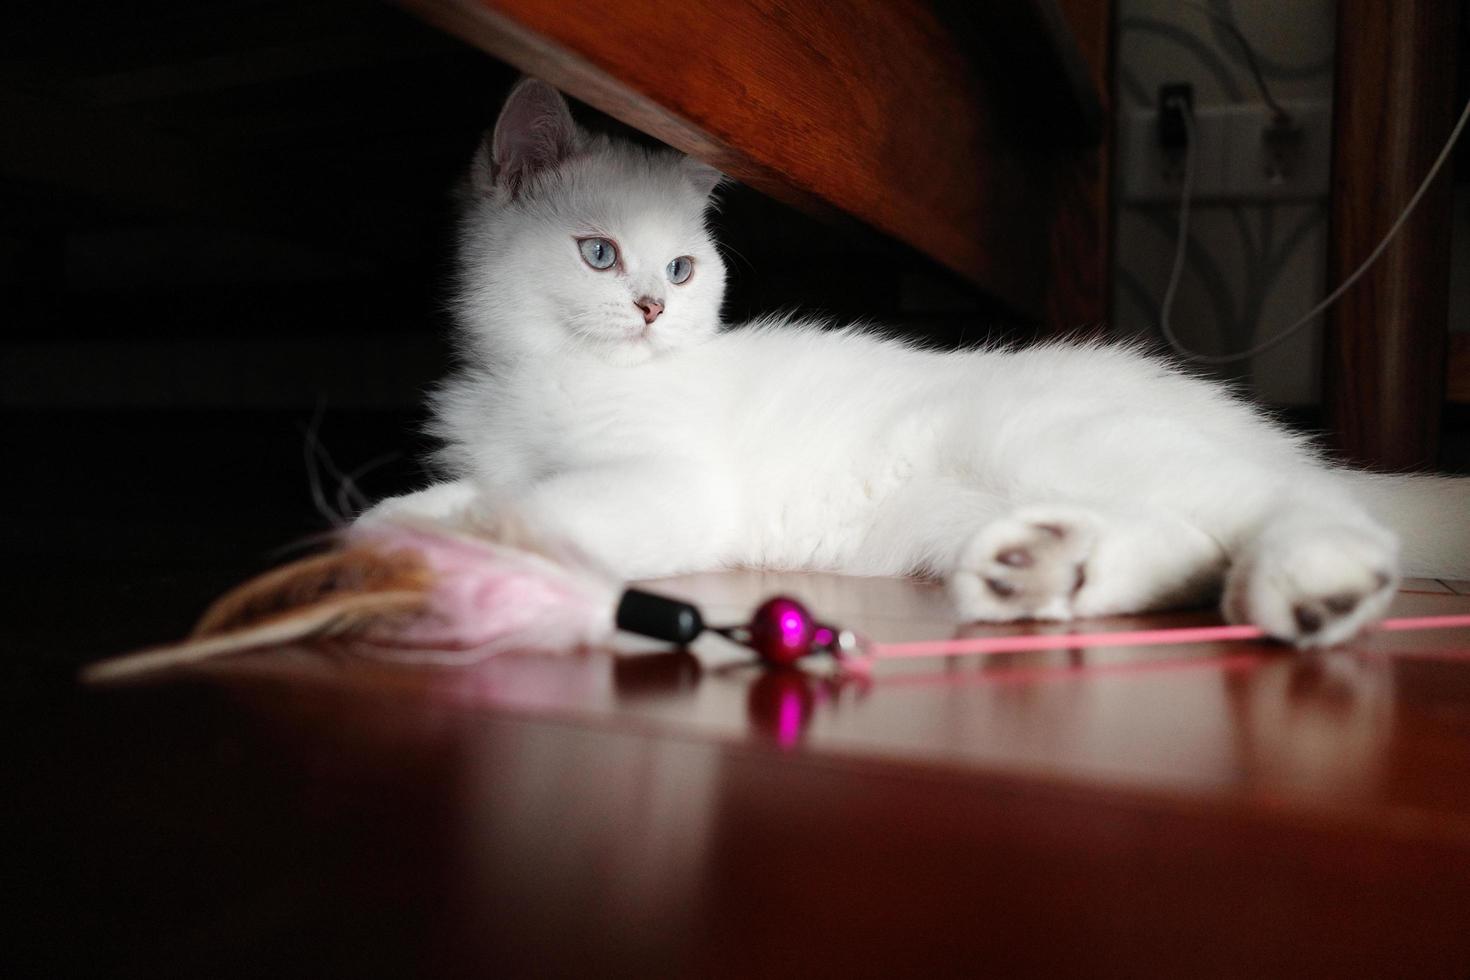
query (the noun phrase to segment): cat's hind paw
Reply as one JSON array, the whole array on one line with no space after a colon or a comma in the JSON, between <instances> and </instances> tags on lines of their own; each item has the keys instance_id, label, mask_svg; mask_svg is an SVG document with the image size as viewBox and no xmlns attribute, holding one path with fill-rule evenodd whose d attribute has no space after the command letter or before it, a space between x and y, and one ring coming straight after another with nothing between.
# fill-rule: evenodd
<instances>
[{"instance_id":1,"label":"cat's hind paw","mask_svg":"<svg viewBox=\"0 0 1470 980\"><path fill-rule=\"evenodd\" d=\"M985 526L964 545L946 584L958 615L969 621L1005 622L1023 619L1066 620L1075 616L1075 600L1088 581L1089 564L1097 538L1097 521L1087 512L1073 507L1025 508Z\"/></svg>"},{"instance_id":2,"label":"cat's hind paw","mask_svg":"<svg viewBox=\"0 0 1470 980\"><path fill-rule=\"evenodd\" d=\"M1304 647L1327 647L1347 641L1384 616L1398 585L1396 545L1385 533L1347 525L1329 525L1266 533L1258 544L1235 563L1227 578L1222 610L1229 622L1254 624L1271 636Z\"/></svg>"}]
</instances>

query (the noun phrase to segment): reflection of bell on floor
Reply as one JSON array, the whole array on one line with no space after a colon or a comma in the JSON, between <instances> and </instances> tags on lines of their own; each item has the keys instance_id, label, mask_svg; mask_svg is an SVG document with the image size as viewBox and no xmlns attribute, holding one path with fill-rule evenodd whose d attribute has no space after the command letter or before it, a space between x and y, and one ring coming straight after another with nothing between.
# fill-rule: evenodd
<instances>
[{"instance_id":1,"label":"reflection of bell on floor","mask_svg":"<svg viewBox=\"0 0 1470 980\"><path fill-rule=\"evenodd\" d=\"M783 748L792 748L799 742L812 717L818 699L815 687L817 680L802 670L789 667L777 667L758 674L751 683L747 701L749 717L753 730L773 740Z\"/></svg>"}]
</instances>

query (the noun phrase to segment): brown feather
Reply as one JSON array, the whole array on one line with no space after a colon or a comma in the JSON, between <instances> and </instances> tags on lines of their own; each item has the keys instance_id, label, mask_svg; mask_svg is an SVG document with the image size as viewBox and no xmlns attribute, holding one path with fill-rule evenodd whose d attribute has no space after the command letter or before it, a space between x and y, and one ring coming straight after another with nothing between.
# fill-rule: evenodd
<instances>
[{"instance_id":1,"label":"brown feather","mask_svg":"<svg viewBox=\"0 0 1470 980\"><path fill-rule=\"evenodd\" d=\"M418 615L424 610L434 576L422 558L408 551L381 552L367 547L352 547L307 558L260 575L225 594L208 608L186 641L91 664L81 675L86 683L104 682L253 649L349 632L385 618Z\"/></svg>"},{"instance_id":2,"label":"brown feather","mask_svg":"<svg viewBox=\"0 0 1470 980\"><path fill-rule=\"evenodd\" d=\"M385 554L369 547L355 547L310 557L265 573L231 590L212 604L201 617L190 636L196 638L255 627L322 602L331 602L347 596L360 596L378 593L424 593L432 583L432 573L420 557L406 550Z\"/></svg>"}]
</instances>

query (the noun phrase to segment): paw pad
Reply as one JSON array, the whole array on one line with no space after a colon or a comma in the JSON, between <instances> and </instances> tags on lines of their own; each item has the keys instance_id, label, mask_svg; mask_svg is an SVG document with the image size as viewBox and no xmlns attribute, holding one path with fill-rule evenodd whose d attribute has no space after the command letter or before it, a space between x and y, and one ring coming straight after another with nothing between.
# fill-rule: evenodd
<instances>
[{"instance_id":1,"label":"paw pad","mask_svg":"<svg viewBox=\"0 0 1470 980\"><path fill-rule=\"evenodd\" d=\"M1324 619L1322 615L1310 605L1296 605L1293 611L1294 620L1303 634L1312 634L1322 627Z\"/></svg>"},{"instance_id":2,"label":"paw pad","mask_svg":"<svg viewBox=\"0 0 1470 980\"><path fill-rule=\"evenodd\" d=\"M1001 564L1015 568L1026 568L1034 565L1034 559L1030 552L1020 548L1012 548L1001 551L995 558Z\"/></svg>"},{"instance_id":3,"label":"paw pad","mask_svg":"<svg viewBox=\"0 0 1470 980\"><path fill-rule=\"evenodd\" d=\"M1012 598L1016 593L1018 588L1005 581L993 578L986 578L985 582L990 591L1001 598Z\"/></svg>"},{"instance_id":4,"label":"paw pad","mask_svg":"<svg viewBox=\"0 0 1470 980\"><path fill-rule=\"evenodd\" d=\"M1072 615L1071 601L1087 582L1086 562L1091 557L1092 535L1085 524L1060 521L1049 515L1043 520L1012 518L994 522L980 531L967 546L952 581L968 583L953 588L962 613L971 618L1001 621L1025 618L1066 619Z\"/></svg>"},{"instance_id":5,"label":"paw pad","mask_svg":"<svg viewBox=\"0 0 1470 980\"><path fill-rule=\"evenodd\" d=\"M1231 570L1223 605L1227 617L1237 622L1252 622L1271 636L1307 647L1329 646L1349 640L1385 613L1394 593L1397 577L1384 567L1395 559L1392 540L1358 527L1335 525L1274 534Z\"/></svg>"}]
</instances>

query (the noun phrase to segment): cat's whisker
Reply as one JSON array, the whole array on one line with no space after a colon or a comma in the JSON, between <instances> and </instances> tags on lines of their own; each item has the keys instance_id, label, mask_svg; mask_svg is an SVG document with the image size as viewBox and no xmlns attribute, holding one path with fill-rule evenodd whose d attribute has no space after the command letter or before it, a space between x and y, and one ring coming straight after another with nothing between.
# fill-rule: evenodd
<instances>
[{"instance_id":1,"label":"cat's whisker","mask_svg":"<svg viewBox=\"0 0 1470 980\"><path fill-rule=\"evenodd\" d=\"M354 486L353 494L366 503L365 498L357 487L356 482L378 469L401 458L403 454L397 451L390 451L374 457L367 462L355 468L347 474L347 481Z\"/></svg>"},{"instance_id":2,"label":"cat's whisker","mask_svg":"<svg viewBox=\"0 0 1470 980\"><path fill-rule=\"evenodd\" d=\"M722 254L727 254L739 259L752 272L756 271L754 264L742 253L733 246L727 243L721 242L717 246Z\"/></svg>"},{"instance_id":3,"label":"cat's whisker","mask_svg":"<svg viewBox=\"0 0 1470 980\"><path fill-rule=\"evenodd\" d=\"M317 435L321 423L324 410L323 404L319 402L308 425L303 430L303 450L309 490L315 509L335 528L341 528L350 523L345 516L334 511L328 502L322 488L319 467L323 465L331 466L330 461L325 455Z\"/></svg>"},{"instance_id":4,"label":"cat's whisker","mask_svg":"<svg viewBox=\"0 0 1470 980\"><path fill-rule=\"evenodd\" d=\"M355 516L366 510L369 504L365 497L358 489L350 475L344 475L340 481L336 496L337 509L341 514Z\"/></svg>"},{"instance_id":5,"label":"cat's whisker","mask_svg":"<svg viewBox=\"0 0 1470 980\"><path fill-rule=\"evenodd\" d=\"M367 510L372 504L357 485L357 478L400 456L397 452L381 454L349 473L342 472L318 436L325 406L319 404L311 421L304 432L307 450L306 462L312 495L318 510L335 527L341 528L350 525L355 516ZM336 510L328 504L321 482L318 465L325 468L338 485L335 495Z\"/></svg>"}]
</instances>

